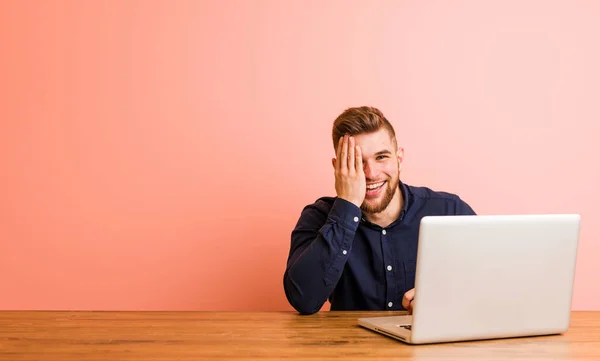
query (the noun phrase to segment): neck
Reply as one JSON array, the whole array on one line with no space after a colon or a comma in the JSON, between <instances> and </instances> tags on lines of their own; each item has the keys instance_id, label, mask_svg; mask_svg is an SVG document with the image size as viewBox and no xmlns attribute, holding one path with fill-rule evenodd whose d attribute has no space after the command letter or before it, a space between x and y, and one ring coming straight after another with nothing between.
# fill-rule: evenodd
<instances>
[{"instance_id":1,"label":"neck","mask_svg":"<svg viewBox=\"0 0 600 361\"><path fill-rule=\"evenodd\" d=\"M392 199L386 209L379 213L366 213L365 217L368 221L381 227L386 227L397 219L398 219L402 209L404 201L402 194L399 187L396 187L396 190Z\"/></svg>"}]
</instances>

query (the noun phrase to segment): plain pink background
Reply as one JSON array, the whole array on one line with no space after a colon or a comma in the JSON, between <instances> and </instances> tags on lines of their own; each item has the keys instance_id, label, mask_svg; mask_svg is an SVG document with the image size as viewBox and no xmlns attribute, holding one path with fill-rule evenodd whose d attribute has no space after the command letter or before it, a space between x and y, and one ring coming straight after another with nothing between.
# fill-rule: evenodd
<instances>
[{"instance_id":1,"label":"plain pink background","mask_svg":"<svg viewBox=\"0 0 600 361\"><path fill-rule=\"evenodd\" d=\"M402 178L407 183L458 193L480 214L577 212L583 215L573 308L600 309L599 221L600 87L600 3L593 1L166 1L0 1L0 309L105 309L290 310L281 287L291 233L303 206L324 195L334 195L330 130L334 118L348 106L371 105L379 107L394 124L406 155Z\"/></svg>"}]
</instances>

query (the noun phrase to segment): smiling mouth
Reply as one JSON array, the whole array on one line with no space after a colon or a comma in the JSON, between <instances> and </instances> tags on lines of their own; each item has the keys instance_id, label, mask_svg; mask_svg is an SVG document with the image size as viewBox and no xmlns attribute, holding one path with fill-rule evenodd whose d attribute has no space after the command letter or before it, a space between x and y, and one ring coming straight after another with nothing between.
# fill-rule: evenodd
<instances>
[{"instance_id":1,"label":"smiling mouth","mask_svg":"<svg viewBox=\"0 0 600 361\"><path fill-rule=\"evenodd\" d=\"M384 182L375 183L367 185L366 188L367 192L372 191L378 190L380 188L386 183L386 181L382 181Z\"/></svg>"}]
</instances>

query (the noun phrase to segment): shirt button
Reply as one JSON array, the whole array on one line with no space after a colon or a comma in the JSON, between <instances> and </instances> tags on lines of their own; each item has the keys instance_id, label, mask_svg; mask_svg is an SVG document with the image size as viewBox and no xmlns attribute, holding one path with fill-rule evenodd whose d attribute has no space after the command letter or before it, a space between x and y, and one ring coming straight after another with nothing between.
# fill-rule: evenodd
<instances>
[{"instance_id":1,"label":"shirt button","mask_svg":"<svg viewBox=\"0 0 600 361\"><path fill-rule=\"evenodd\" d=\"M388 306L390 309L393 305L393 303L391 302L390 303L389 301Z\"/></svg>"},{"instance_id":2,"label":"shirt button","mask_svg":"<svg viewBox=\"0 0 600 361\"><path fill-rule=\"evenodd\" d=\"M387 233L385 229L382 231L383 236L384 235L386 235L386 233Z\"/></svg>"},{"instance_id":3,"label":"shirt button","mask_svg":"<svg viewBox=\"0 0 600 361\"><path fill-rule=\"evenodd\" d=\"M355 217L353 218L354 222L358 222L359 220L359 218L357 217Z\"/></svg>"},{"instance_id":4,"label":"shirt button","mask_svg":"<svg viewBox=\"0 0 600 361\"><path fill-rule=\"evenodd\" d=\"M343 250L342 252L345 256L347 254L347 250Z\"/></svg>"},{"instance_id":5,"label":"shirt button","mask_svg":"<svg viewBox=\"0 0 600 361\"><path fill-rule=\"evenodd\" d=\"M388 265L387 268L388 271L391 271L392 270L392 266L390 265Z\"/></svg>"}]
</instances>

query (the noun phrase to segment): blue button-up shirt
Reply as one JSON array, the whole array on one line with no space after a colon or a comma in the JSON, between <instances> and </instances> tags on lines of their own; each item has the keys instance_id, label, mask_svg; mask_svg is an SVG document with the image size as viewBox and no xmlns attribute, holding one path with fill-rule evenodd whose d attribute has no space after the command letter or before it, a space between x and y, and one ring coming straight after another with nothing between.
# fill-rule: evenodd
<instances>
[{"instance_id":1,"label":"blue button-up shirt","mask_svg":"<svg viewBox=\"0 0 600 361\"><path fill-rule=\"evenodd\" d=\"M331 303L331 310L404 310L401 303L404 293L414 287L419 226L421 218L430 215L475 215L473 209L457 195L445 192L437 192L425 187L415 187L399 182L404 204L398 219L385 228L369 222L364 218L359 207L343 199L335 197L321 197L313 204L305 207L291 235L291 246L283 282L288 301L300 313L311 314L319 311L328 298Z\"/></svg>"}]
</instances>

